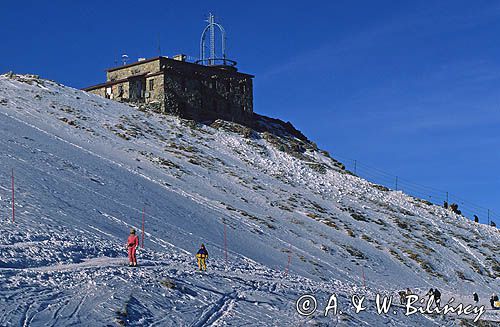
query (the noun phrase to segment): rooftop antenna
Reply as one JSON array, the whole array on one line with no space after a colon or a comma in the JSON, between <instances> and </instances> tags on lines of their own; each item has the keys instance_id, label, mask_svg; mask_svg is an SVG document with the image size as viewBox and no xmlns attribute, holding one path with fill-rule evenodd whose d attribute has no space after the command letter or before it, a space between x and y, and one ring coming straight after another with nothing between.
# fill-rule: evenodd
<instances>
[{"instance_id":1,"label":"rooftop antenna","mask_svg":"<svg viewBox=\"0 0 500 327\"><path fill-rule=\"evenodd\" d=\"M227 59L226 54L226 33L222 25L215 22L215 16L210 12L206 21L208 24L203 31L201 36L200 43L200 59L196 62L210 66L216 65L216 63L222 61L223 65L227 65L228 61L233 67L236 63L232 61ZM216 54L215 35L215 29L218 28L220 32L221 36L221 44L222 58L217 58ZM207 58L206 49L206 43L207 33L209 36L209 55Z\"/></svg>"},{"instance_id":2,"label":"rooftop antenna","mask_svg":"<svg viewBox=\"0 0 500 327\"><path fill-rule=\"evenodd\" d=\"M127 65L128 59L129 61L129 56L126 54L122 54L122 57L121 55L123 65Z\"/></svg>"},{"instance_id":3,"label":"rooftop antenna","mask_svg":"<svg viewBox=\"0 0 500 327\"><path fill-rule=\"evenodd\" d=\"M161 37L159 32L158 35L158 56L161 56Z\"/></svg>"}]
</instances>

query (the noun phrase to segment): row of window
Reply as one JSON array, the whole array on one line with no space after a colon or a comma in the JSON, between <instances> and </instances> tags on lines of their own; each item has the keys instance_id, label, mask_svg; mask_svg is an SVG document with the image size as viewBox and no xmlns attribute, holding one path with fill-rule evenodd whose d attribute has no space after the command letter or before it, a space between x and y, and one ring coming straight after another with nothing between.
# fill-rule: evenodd
<instances>
[{"instance_id":1,"label":"row of window","mask_svg":"<svg viewBox=\"0 0 500 327\"><path fill-rule=\"evenodd\" d=\"M150 79L149 81L148 79L148 91L153 91L155 86L154 79ZM208 82L208 87L211 89L218 86L218 82L217 80L213 82L211 81ZM181 82L181 89L185 91L187 91L186 83L186 79L182 79ZM123 96L123 86L119 84L118 89L119 96ZM247 92L246 91L246 85L244 84L240 84L240 91L243 93ZM233 86L230 82L226 82L226 87L227 85L229 89L229 93L233 91Z\"/></svg>"},{"instance_id":2,"label":"row of window","mask_svg":"<svg viewBox=\"0 0 500 327\"><path fill-rule=\"evenodd\" d=\"M200 82L207 86L211 89L215 89L219 88L219 83L223 83L229 91L229 92L233 92L234 90L233 84L227 80L223 82L216 80L210 80L207 82ZM181 90L186 91L187 91L187 87L186 86L187 82L185 78L180 79L180 86ZM240 92L244 93L247 91L246 84L239 84Z\"/></svg>"},{"instance_id":3,"label":"row of window","mask_svg":"<svg viewBox=\"0 0 500 327\"><path fill-rule=\"evenodd\" d=\"M213 88L217 89L219 85L220 81L216 80L212 81L214 82L210 81L208 82L208 86L211 90ZM233 84L226 80L225 82L221 82L227 87L225 88L229 90L229 92L233 92L234 91ZM242 84L244 83L240 84L239 83L240 92L245 93L246 91L246 84Z\"/></svg>"},{"instance_id":4,"label":"row of window","mask_svg":"<svg viewBox=\"0 0 500 327\"><path fill-rule=\"evenodd\" d=\"M231 113L232 109L231 104L228 102L220 102L216 100L215 99L211 101L211 108L210 105L207 109L207 103L205 103L202 98L201 101L201 110L213 110L214 112L218 112ZM242 112L247 110L247 108L246 103L245 105L244 103L241 107Z\"/></svg>"},{"instance_id":5,"label":"row of window","mask_svg":"<svg viewBox=\"0 0 500 327\"><path fill-rule=\"evenodd\" d=\"M154 79L149 79L148 82L147 87L148 85L148 91L153 91L155 86ZM215 81L209 81L207 86L211 89L215 87L216 89L219 83L216 79ZM185 91L187 91L186 84L186 80L182 78L181 83L181 89ZM119 97L123 96L123 85L118 85L118 95ZM112 89L113 88L110 87L106 88L106 97L111 97L112 95ZM227 85L229 89L229 93L233 91L233 86L231 82L226 81L226 87ZM240 84L239 86L242 93L246 93L246 84Z\"/></svg>"}]
</instances>

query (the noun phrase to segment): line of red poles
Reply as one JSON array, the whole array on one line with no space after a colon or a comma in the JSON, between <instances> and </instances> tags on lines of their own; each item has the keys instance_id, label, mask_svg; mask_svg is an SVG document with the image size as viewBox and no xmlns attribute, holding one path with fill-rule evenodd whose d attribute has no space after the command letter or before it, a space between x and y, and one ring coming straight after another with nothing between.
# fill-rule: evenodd
<instances>
[{"instance_id":1,"label":"line of red poles","mask_svg":"<svg viewBox=\"0 0 500 327\"><path fill-rule=\"evenodd\" d=\"M11 178L12 200L12 222L15 222L15 184L14 169L12 169L11 174ZM224 245L225 261L227 266L228 261L227 240L227 228L226 223L224 218L223 222L224 226ZM142 212L142 223L141 244L141 248L144 248L145 230L145 205ZM288 274L289 268L290 266L292 253L290 248L287 265L285 271L285 275Z\"/></svg>"}]
</instances>

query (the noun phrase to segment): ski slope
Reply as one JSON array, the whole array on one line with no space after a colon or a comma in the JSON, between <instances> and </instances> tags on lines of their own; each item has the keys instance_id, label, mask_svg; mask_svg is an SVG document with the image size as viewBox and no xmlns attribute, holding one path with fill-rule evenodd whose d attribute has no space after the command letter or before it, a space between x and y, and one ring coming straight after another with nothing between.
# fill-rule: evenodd
<instances>
[{"instance_id":1,"label":"ski slope","mask_svg":"<svg viewBox=\"0 0 500 327\"><path fill-rule=\"evenodd\" d=\"M351 294L366 295L372 307L375 293L394 294L409 287L418 294L425 294L430 287L439 288L445 301L452 297L463 303L472 303L472 292L478 292L481 304L489 306L488 299L492 293L500 293L500 234L496 228L475 223L442 208L424 203L399 191L386 190L341 170L326 153L307 146L301 156L294 156L272 143L266 133L239 133L236 124L224 123L213 127L138 109L32 76L1 75L0 82L0 213L2 220L0 239L0 325L4 326L230 326L301 326L305 325L380 326L458 326L461 320L453 315L379 315L370 310L355 314L349 304ZM314 294L323 307L332 293L338 294L343 315L323 317L320 312L304 318L296 312L295 302L302 294ZM140 230L145 207L145 248L138 252L139 269L128 268L124 245L130 226ZM201 243L205 243L210 254L207 273L197 273L194 255ZM14 169L16 189L16 222L11 223L11 169ZM500 312L488 310L483 316L484 321L500 321ZM279 142L290 142L294 137L278 135Z\"/></svg>"}]
</instances>

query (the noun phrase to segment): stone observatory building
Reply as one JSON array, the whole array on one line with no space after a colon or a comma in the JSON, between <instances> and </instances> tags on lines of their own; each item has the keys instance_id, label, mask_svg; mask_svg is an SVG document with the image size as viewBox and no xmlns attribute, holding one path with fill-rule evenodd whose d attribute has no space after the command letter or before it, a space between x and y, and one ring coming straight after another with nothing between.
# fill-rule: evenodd
<instances>
[{"instance_id":1,"label":"stone observatory building","mask_svg":"<svg viewBox=\"0 0 500 327\"><path fill-rule=\"evenodd\" d=\"M106 82L86 88L83 90L114 100L139 104L144 104L156 111L175 114L185 118L197 120L209 120L221 118L225 120L244 123L251 121L253 114L253 87L252 80L254 76L238 72L235 61L226 58L225 47L225 32L221 25L214 22L214 17L211 13L208 20L209 23L202 34L200 42L200 59L193 62L189 62L186 55L177 55L171 58L163 56L147 59L141 58L136 62L127 64L125 60L122 66L107 69ZM215 50L214 37L216 27L220 30L222 43L222 56L218 57ZM207 55L206 39L207 33L212 41L208 47L209 55Z\"/></svg>"}]
</instances>

